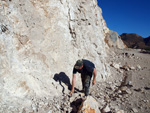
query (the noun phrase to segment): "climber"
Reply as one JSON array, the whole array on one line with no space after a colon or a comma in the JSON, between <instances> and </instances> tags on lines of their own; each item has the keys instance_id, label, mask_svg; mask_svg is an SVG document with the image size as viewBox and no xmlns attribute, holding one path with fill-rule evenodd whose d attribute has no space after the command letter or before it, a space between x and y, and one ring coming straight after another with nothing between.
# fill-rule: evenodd
<instances>
[{"instance_id":1,"label":"climber","mask_svg":"<svg viewBox=\"0 0 150 113\"><path fill-rule=\"evenodd\" d=\"M74 94L74 90L75 84L76 74L77 72L81 73L82 87L82 92L84 92L85 96L88 96L89 94L89 89L92 76L93 75L94 75L93 78L92 84L93 86L96 82L96 72L95 65L91 62L88 60L83 59L81 60L76 61L76 64L74 65L73 72L72 84L72 88L70 94L71 96L73 92Z\"/></svg>"}]
</instances>

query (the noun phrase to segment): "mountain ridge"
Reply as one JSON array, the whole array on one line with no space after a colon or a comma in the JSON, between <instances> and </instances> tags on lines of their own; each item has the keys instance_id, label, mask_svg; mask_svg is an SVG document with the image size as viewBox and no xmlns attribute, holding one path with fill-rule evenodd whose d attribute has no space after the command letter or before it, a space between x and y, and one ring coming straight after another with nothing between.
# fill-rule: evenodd
<instances>
[{"instance_id":1,"label":"mountain ridge","mask_svg":"<svg viewBox=\"0 0 150 113\"><path fill-rule=\"evenodd\" d=\"M120 36L122 40L126 45L128 48L141 49L146 49L150 48L150 37L144 38L141 36L135 33L122 33Z\"/></svg>"}]
</instances>

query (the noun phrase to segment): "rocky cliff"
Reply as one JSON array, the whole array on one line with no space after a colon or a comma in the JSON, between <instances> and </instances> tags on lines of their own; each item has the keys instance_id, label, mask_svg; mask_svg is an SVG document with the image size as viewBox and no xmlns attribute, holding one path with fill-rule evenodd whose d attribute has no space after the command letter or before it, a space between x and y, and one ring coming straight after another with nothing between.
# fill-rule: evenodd
<instances>
[{"instance_id":1,"label":"rocky cliff","mask_svg":"<svg viewBox=\"0 0 150 113\"><path fill-rule=\"evenodd\" d=\"M53 77L56 75L61 75L61 73L71 80L72 78L72 69L76 60L83 58L88 59L94 62L96 66L98 72L97 81L104 79L109 75L109 68L105 61L107 47L104 41L105 34L108 30L102 16L102 11L97 5L97 1L95 0L52 0L1 0L0 3L0 66L0 91L1 105L6 105L5 107L12 105L17 105L30 106L32 102L31 98L39 98L57 96L61 95L62 91L62 87L58 84L60 83L54 81Z\"/></svg>"}]
</instances>

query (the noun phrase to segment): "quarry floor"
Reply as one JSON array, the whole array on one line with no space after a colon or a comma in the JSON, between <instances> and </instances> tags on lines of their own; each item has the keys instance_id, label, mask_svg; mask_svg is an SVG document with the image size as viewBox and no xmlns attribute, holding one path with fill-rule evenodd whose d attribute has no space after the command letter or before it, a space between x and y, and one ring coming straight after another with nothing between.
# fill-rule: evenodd
<instances>
[{"instance_id":1,"label":"quarry floor","mask_svg":"<svg viewBox=\"0 0 150 113\"><path fill-rule=\"evenodd\" d=\"M128 49L130 48L124 49L117 49L111 48L108 53L108 57L106 58L107 62L110 67L111 75L104 81L98 82L93 86L91 85L90 89L90 93L89 95L96 99L96 100L99 104L99 110L103 113L150 113L150 54L142 50L134 49ZM82 96L83 95L78 92L77 92L71 97L70 98L67 94L63 96L63 97L68 104L62 106L62 108L60 112L66 112L77 113L78 110L82 100Z\"/></svg>"},{"instance_id":2,"label":"quarry floor","mask_svg":"<svg viewBox=\"0 0 150 113\"><path fill-rule=\"evenodd\" d=\"M112 49L114 48L110 49L108 53L108 57L106 58L107 62L110 67L111 75L104 81L98 82L93 86L91 85L90 89L90 93L89 95L96 99L96 100L99 104L99 110L103 113L150 113L150 54L144 51L136 49L128 49L130 48L124 49ZM77 112L82 101L82 97L83 95L79 92L77 92L71 97L66 94L65 93L62 97L62 101L63 99L65 103L60 102L60 107L59 112L66 113L77 113Z\"/></svg>"},{"instance_id":3,"label":"quarry floor","mask_svg":"<svg viewBox=\"0 0 150 113\"><path fill-rule=\"evenodd\" d=\"M107 60L109 65L110 65L112 75L104 82L97 83L91 90L93 91L93 95L91 91L91 93L99 102L101 106L107 106L110 110L112 113L116 112L120 113L121 111L125 113L137 113L135 112L142 113L149 113L150 111L150 53L141 50L135 49L131 49L127 48L129 49L112 49L108 56ZM97 89L96 90L96 91L93 90ZM103 100L104 102L101 101ZM99 108L102 109L104 108Z\"/></svg>"}]
</instances>

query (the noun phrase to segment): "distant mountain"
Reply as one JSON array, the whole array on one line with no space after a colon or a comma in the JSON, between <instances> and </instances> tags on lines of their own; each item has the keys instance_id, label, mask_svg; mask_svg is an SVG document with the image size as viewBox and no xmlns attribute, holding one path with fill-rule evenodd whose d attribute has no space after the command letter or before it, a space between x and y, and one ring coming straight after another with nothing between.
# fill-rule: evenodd
<instances>
[{"instance_id":1,"label":"distant mountain","mask_svg":"<svg viewBox=\"0 0 150 113\"><path fill-rule=\"evenodd\" d=\"M146 38L144 38L141 36L137 34L133 33L124 33L120 35L120 36L122 40L126 45L128 48L143 49L145 49L150 48L150 37Z\"/></svg>"},{"instance_id":2,"label":"distant mountain","mask_svg":"<svg viewBox=\"0 0 150 113\"><path fill-rule=\"evenodd\" d=\"M120 34L121 38L128 48L137 48L137 49L145 47L145 43L143 37L142 37L138 35L133 33L129 34L127 33L123 33L121 36Z\"/></svg>"},{"instance_id":3,"label":"distant mountain","mask_svg":"<svg viewBox=\"0 0 150 113\"><path fill-rule=\"evenodd\" d=\"M144 41L147 46L150 46L150 36L146 38L145 37Z\"/></svg>"}]
</instances>

